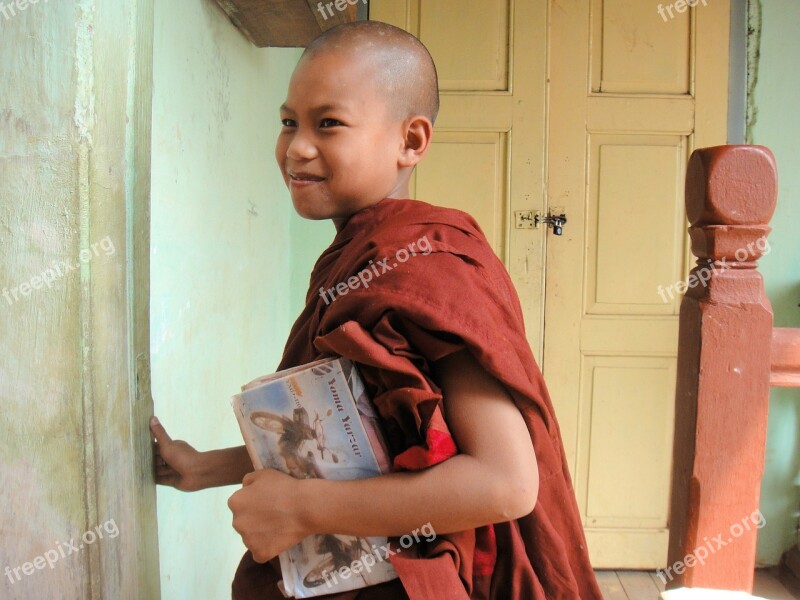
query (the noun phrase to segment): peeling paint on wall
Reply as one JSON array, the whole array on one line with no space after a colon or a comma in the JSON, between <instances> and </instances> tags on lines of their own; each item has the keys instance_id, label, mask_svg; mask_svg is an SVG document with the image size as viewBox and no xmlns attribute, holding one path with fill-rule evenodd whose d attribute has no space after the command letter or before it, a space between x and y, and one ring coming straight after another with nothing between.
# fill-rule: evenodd
<instances>
[{"instance_id":1,"label":"peeling paint on wall","mask_svg":"<svg viewBox=\"0 0 800 600\"><path fill-rule=\"evenodd\" d=\"M74 121L80 144L86 143L91 148L92 140L91 132L95 121L94 90L94 64L93 37L95 4L93 0L80 0L77 5L78 13L76 28L76 49L75 56L76 90Z\"/></svg>"},{"instance_id":2,"label":"peeling paint on wall","mask_svg":"<svg viewBox=\"0 0 800 600\"><path fill-rule=\"evenodd\" d=\"M755 101L755 90L758 78L758 71L760 55L761 35L761 23L762 13L761 0L748 0L747 30L747 98L746 131L746 144L753 144L752 137L752 130L756 123L758 110Z\"/></svg>"}]
</instances>

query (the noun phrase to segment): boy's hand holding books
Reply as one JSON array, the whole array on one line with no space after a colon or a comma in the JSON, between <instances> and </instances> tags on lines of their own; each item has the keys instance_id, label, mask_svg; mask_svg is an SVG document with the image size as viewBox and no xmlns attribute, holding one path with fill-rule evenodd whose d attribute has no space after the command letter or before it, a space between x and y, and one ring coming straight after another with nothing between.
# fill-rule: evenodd
<instances>
[{"instance_id":1,"label":"boy's hand holding books","mask_svg":"<svg viewBox=\"0 0 800 600\"><path fill-rule=\"evenodd\" d=\"M302 485L302 481L273 469L267 468L245 475L242 489L233 494L227 503L233 514L233 527L242 537L244 544L252 553L255 561L262 563L270 560L315 532L309 527L308 519L303 519L302 507L298 502L298 485Z\"/></svg>"},{"instance_id":2,"label":"boy's hand holding books","mask_svg":"<svg viewBox=\"0 0 800 600\"><path fill-rule=\"evenodd\" d=\"M354 364L344 358L327 358L259 378L244 386L231 402L253 464L258 470L244 477L243 487L230 498L228 504L233 513L233 525L258 563L279 556L282 574L281 589L285 596L303 598L364 587L393 579L397 576L390 563L372 561L368 569L337 581L335 572L388 543L386 536L343 534L338 530L342 523L332 515L325 515L330 508L319 484L376 477L389 470L389 459L381 434L376 413Z\"/></svg>"},{"instance_id":3,"label":"boy's hand holding books","mask_svg":"<svg viewBox=\"0 0 800 600\"><path fill-rule=\"evenodd\" d=\"M390 562L382 561L356 577L332 579L335 572L360 564L361 556L387 544L387 536L400 536L425 522L442 534L518 519L533 511L539 484L537 460L525 422L508 390L477 363L464 349L434 363L434 376L445 398L444 412L460 454L422 471L384 474L376 453L386 453L376 432L368 433L375 414L356 369L344 358L321 361L253 381L231 400L248 449L236 448L200 453L187 444L172 440L157 422L150 425L157 442L157 481L187 490L243 482L243 489L235 493L229 502L235 526L258 561L265 561L279 553L284 590L299 598L373 585L396 577ZM253 465L260 471L246 475Z\"/></svg>"},{"instance_id":4,"label":"boy's hand holding books","mask_svg":"<svg viewBox=\"0 0 800 600\"><path fill-rule=\"evenodd\" d=\"M200 453L186 442L172 439L154 416L149 426L155 438L154 451L156 482L185 491L194 491L215 486L242 483L242 488L231 496L228 505L233 513L233 525L257 562L266 562L279 555L283 577L281 588L285 595L301 598L364 587L393 579L396 575L390 563L382 560L378 565L372 556L375 548L387 546L387 536L367 536L343 535L332 532L333 524L317 519L328 509L314 483L327 479L353 479L378 476L389 469L389 458L379 430L377 418L357 371L350 361L343 359L324 359L254 380L231 400L247 446ZM358 572L339 581L332 577L341 568L359 561L364 553L372 559L365 572Z\"/></svg>"}]
</instances>

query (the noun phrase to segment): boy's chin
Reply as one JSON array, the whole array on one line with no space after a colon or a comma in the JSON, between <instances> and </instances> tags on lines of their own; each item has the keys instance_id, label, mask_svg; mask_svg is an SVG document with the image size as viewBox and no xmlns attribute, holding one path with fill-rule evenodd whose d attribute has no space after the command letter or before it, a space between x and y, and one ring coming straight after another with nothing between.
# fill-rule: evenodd
<instances>
[{"instance_id":1,"label":"boy's chin","mask_svg":"<svg viewBox=\"0 0 800 600\"><path fill-rule=\"evenodd\" d=\"M310 220L339 220L348 218L363 207L357 206L358 207L341 206L333 207L327 204L322 206L293 199L293 205L298 215L303 218Z\"/></svg>"},{"instance_id":2,"label":"boy's chin","mask_svg":"<svg viewBox=\"0 0 800 600\"><path fill-rule=\"evenodd\" d=\"M338 214L333 211L324 209L325 208L312 207L299 203L295 202L294 207L297 214L304 219L318 221L338 218Z\"/></svg>"},{"instance_id":3,"label":"boy's chin","mask_svg":"<svg viewBox=\"0 0 800 600\"><path fill-rule=\"evenodd\" d=\"M306 201L292 197L292 201L295 211L300 217L311 220L322 220L331 218L329 211L315 203Z\"/></svg>"}]
</instances>

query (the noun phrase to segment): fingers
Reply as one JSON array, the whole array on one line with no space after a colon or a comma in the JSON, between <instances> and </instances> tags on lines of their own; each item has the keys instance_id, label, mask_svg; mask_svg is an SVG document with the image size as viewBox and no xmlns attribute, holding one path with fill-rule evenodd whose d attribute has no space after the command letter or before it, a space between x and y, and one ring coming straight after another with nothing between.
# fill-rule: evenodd
<instances>
[{"instance_id":1,"label":"fingers","mask_svg":"<svg viewBox=\"0 0 800 600\"><path fill-rule=\"evenodd\" d=\"M227 504L233 515L232 524L233 528L241 537L244 544L250 551L256 563L265 563L273 559L283 547L287 548L300 540L289 543L281 533L279 529L268 530L263 527L263 517L256 513L254 515L253 492L241 488L229 497ZM248 484L254 480L253 474L248 474L243 483Z\"/></svg>"},{"instance_id":2,"label":"fingers","mask_svg":"<svg viewBox=\"0 0 800 600\"><path fill-rule=\"evenodd\" d=\"M156 466L155 471L155 479L157 484L173 487L177 487L180 482L180 475L173 469L167 465L162 465L160 466Z\"/></svg>"},{"instance_id":3,"label":"fingers","mask_svg":"<svg viewBox=\"0 0 800 600\"><path fill-rule=\"evenodd\" d=\"M159 443L155 443L153 447L153 463L156 468L163 467L168 467L170 466L166 459L162 456L161 449L158 444Z\"/></svg>"},{"instance_id":4,"label":"fingers","mask_svg":"<svg viewBox=\"0 0 800 600\"><path fill-rule=\"evenodd\" d=\"M256 472L252 472L247 474L244 476L242 483L243 486L247 486L251 484L255 481L256 477Z\"/></svg>"},{"instance_id":5,"label":"fingers","mask_svg":"<svg viewBox=\"0 0 800 600\"><path fill-rule=\"evenodd\" d=\"M153 463L156 484L169 486L177 488L181 479L181 475L171 466L167 462L161 454L158 442L155 442L153 449ZM153 430L153 424L151 420L151 430ZM163 427L159 426L163 432Z\"/></svg>"},{"instance_id":6,"label":"fingers","mask_svg":"<svg viewBox=\"0 0 800 600\"><path fill-rule=\"evenodd\" d=\"M150 429L153 434L155 438L157 443L168 443L172 441L171 437L167 433L163 426L160 423L157 417L153 416L150 421Z\"/></svg>"},{"instance_id":7,"label":"fingers","mask_svg":"<svg viewBox=\"0 0 800 600\"><path fill-rule=\"evenodd\" d=\"M167 464L159 464L161 465L156 465L155 469L156 477L161 478L173 475L178 476L179 474L171 467Z\"/></svg>"}]
</instances>

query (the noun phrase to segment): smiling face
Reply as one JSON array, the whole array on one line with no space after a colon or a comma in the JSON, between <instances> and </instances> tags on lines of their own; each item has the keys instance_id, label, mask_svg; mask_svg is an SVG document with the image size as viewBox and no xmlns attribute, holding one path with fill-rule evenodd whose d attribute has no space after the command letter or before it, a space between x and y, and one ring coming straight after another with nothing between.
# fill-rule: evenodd
<instances>
[{"instance_id":1,"label":"smiling face","mask_svg":"<svg viewBox=\"0 0 800 600\"><path fill-rule=\"evenodd\" d=\"M276 146L276 158L298 214L309 219L333 219L339 222L361 209L374 204L387 197L408 197L408 182L413 164L408 164L406 142L409 120L398 117L376 81L375 67L367 59L346 51L334 51L303 57L291 78L287 98L280 112L283 127Z\"/></svg>"}]
</instances>

